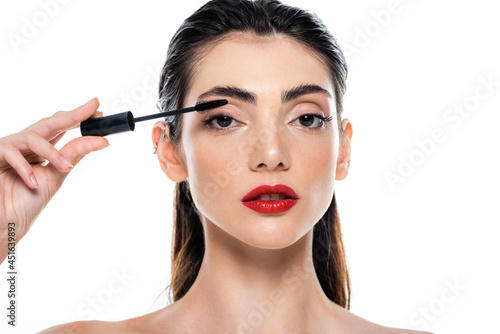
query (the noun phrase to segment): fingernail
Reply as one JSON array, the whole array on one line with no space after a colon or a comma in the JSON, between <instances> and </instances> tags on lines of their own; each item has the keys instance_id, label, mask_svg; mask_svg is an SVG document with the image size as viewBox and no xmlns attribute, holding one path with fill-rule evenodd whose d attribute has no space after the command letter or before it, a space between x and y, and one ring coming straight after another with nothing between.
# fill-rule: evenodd
<instances>
[{"instance_id":1,"label":"fingernail","mask_svg":"<svg viewBox=\"0 0 500 334\"><path fill-rule=\"evenodd\" d=\"M84 104L86 105L93 101L94 100L99 98L95 97L91 99L87 102Z\"/></svg>"},{"instance_id":2,"label":"fingernail","mask_svg":"<svg viewBox=\"0 0 500 334\"><path fill-rule=\"evenodd\" d=\"M108 143L103 145L102 145L96 148L94 151L97 151L105 148L109 146L110 144Z\"/></svg>"},{"instance_id":3,"label":"fingernail","mask_svg":"<svg viewBox=\"0 0 500 334\"><path fill-rule=\"evenodd\" d=\"M38 183L34 175L33 174L30 176L30 180L32 184L35 188L39 188L39 187Z\"/></svg>"},{"instance_id":4,"label":"fingernail","mask_svg":"<svg viewBox=\"0 0 500 334\"><path fill-rule=\"evenodd\" d=\"M61 155L59 158L62 163L67 167L73 168L75 166L71 165L71 164L65 157Z\"/></svg>"}]
</instances>

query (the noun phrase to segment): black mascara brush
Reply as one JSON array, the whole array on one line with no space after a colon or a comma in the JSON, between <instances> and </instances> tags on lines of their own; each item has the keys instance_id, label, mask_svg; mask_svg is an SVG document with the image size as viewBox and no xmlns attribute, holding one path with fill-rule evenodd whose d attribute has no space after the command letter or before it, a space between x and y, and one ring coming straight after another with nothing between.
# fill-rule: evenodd
<instances>
[{"instance_id":1,"label":"black mascara brush","mask_svg":"<svg viewBox=\"0 0 500 334\"><path fill-rule=\"evenodd\" d=\"M82 136L99 136L103 137L110 134L130 131L134 131L135 127L135 123L148 120L194 111L203 111L220 107L225 105L229 102L224 99L220 100L216 100L198 104L192 107L169 111L145 116L134 118L133 113L129 111L104 117L89 119L81 123L80 127Z\"/></svg>"}]
</instances>

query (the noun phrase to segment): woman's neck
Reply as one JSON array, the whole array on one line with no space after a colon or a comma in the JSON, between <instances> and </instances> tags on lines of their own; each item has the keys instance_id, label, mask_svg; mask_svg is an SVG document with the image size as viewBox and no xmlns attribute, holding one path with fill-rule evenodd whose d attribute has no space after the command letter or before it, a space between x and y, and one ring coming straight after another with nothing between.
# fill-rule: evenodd
<instances>
[{"instance_id":1,"label":"woman's neck","mask_svg":"<svg viewBox=\"0 0 500 334\"><path fill-rule=\"evenodd\" d=\"M294 244L282 249L261 249L243 243L208 221L205 225L206 244L204 258L198 275L193 285L183 298L177 302L177 310L201 328L206 328L207 332L258 333L305 332L320 325L317 320L327 316L332 317L332 303L324 294L314 269L312 253L312 229Z\"/></svg>"}]
</instances>

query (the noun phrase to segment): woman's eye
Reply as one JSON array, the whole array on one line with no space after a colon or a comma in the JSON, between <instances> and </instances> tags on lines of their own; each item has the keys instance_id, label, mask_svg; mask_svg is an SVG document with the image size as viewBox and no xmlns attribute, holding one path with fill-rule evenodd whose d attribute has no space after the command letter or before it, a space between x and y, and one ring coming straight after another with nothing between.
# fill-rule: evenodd
<instances>
[{"instance_id":1,"label":"woman's eye","mask_svg":"<svg viewBox=\"0 0 500 334\"><path fill-rule=\"evenodd\" d=\"M331 121L333 118L332 116L328 117L323 116L318 114L305 114L295 119L294 124L307 128L316 130L320 130L324 127L326 123ZM206 126L207 128L212 129L216 131L223 131L228 130L236 126L239 122L232 118L226 115L222 114L217 114L207 119L202 121Z\"/></svg>"},{"instance_id":2,"label":"woman's eye","mask_svg":"<svg viewBox=\"0 0 500 334\"><path fill-rule=\"evenodd\" d=\"M233 121L237 123L237 121L230 117L222 114L218 114L220 115L215 115L205 120L203 120L203 122L208 128L212 128L216 130L223 130L231 128L233 128L229 126L233 123Z\"/></svg>"},{"instance_id":3,"label":"woman's eye","mask_svg":"<svg viewBox=\"0 0 500 334\"><path fill-rule=\"evenodd\" d=\"M332 116L328 117L325 117L321 115L315 114L304 114L296 119L294 123L295 124L304 127L312 129L319 129L323 127L326 123L331 121L333 118ZM298 122L299 124L296 123Z\"/></svg>"}]
</instances>

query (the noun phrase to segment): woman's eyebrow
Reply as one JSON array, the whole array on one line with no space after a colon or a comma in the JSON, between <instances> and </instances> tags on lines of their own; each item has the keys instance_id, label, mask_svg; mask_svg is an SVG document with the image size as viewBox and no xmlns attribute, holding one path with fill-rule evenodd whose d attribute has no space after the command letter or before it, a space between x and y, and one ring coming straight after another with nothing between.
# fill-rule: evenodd
<instances>
[{"instance_id":1,"label":"woman's eyebrow","mask_svg":"<svg viewBox=\"0 0 500 334\"><path fill-rule=\"evenodd\" d=\"M333 96L327 90L318 85L312 84L302 84L286 91L282 93L282 102L285 103L291 101L300 97L304 95L316 93L327 95L328 98L331 98Z\"/></svg>"},{"instance_id":2,"label":"woman's eyebrow","mask_svg":"<svg viewBox=\"0 0 500 334\"><path fill-rule=\"evenodd\" d=\"M222 96L231 97L241 101L256 104L257 100L256 94L244 89L232 86L215 86L199 96L198 95L197 104L210 97L215 96ZM316 93L327 95L330 99L333 96L328 92L329 91L318 85L312 84L303 84L287 90L282 93L281 98L282 102L285 103L298 98L304 95Z\"/></svg>"},{"instance_id":3,"label":"woman's eyebrow","mask_svg":"<svg viewBox=\"0 0 500 334\"><path fill-rule=\"evenodd\" d=\"M240 100L244 102L249 102L255 105L257 98L255 94L248 91L244 89L232 86L215 86L199 96L198 95L197 104L202 102L205 99L212 96L225 96L234 98Z\"/></svg>"}]
</instances>

